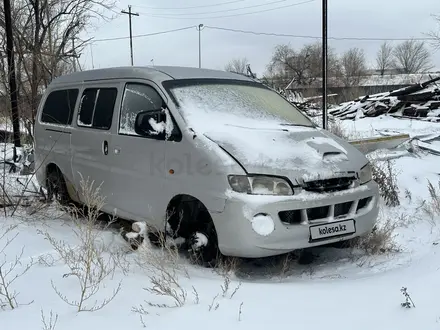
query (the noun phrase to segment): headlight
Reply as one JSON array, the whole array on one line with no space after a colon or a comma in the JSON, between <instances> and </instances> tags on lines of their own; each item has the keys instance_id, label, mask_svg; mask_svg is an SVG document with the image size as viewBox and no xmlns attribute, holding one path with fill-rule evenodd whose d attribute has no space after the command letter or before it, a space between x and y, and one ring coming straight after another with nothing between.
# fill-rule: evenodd
<instances>
[{"instance_id":1,"label":"headlight","mask_svg":"<svg viewBox=\"0 0 440 330\"><path fill-rule=\"evenodd\" d=\"M359 172L359 177L360 183L361 185L366 183L372 180L372 168L370 163L369 163L363 167Z\"/></svg>"},{"instance_id":2,"label":"headlight","mask_svg":"<svg viewBox=\"0 0 440 330\"><path fill-rule=\"evenodd\" d=\"M251 194L256 195L280 195L284 196L289 195L293 195L293 191L289 183L285 180L281 178L269 176L256 176L234 175L229 175L228 177L229 183L232 189L236 192Z\"/></svg>"}]
</instances>

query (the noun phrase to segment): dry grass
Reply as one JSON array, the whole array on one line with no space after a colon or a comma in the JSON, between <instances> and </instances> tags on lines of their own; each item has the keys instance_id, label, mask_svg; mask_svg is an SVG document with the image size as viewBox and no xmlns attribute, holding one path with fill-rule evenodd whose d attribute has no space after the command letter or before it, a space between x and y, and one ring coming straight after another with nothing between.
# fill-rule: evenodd
<instances>
[{"instance_id":1,"label":"dry grass","mask_svg":"<svg viewBox=\"0 0 440 330\"><path fill-rule=\"evenodd\" d=\"M399 194L399 188L397 184L397 173L391 161L381 162L377 161L371 163L372 167L372 172L373 180L379 185L380 195L384 200L387 206L394 207L400 205Z\"/></svg>"},{"instance_id":2,"label":"dry grass","mask_svg":"<svg viewBox=\"0 0 440 330\"><path fill-rule=\"evenodd\" d=\"M435 226L435 223L436 217L440 216L440 179L437 184L438 185L434 185L431 181L428 180L428 189L430 197L430 199L422 202L421 208L425 214L429 216L431 220L431 224Z\"/></svg>"},{"instance_id":3,"label":"dry grass","mask_svg":"<svg viewBox=\"0 0 440 330\"><path fill-rule=\"evenodd\" d=\"M181 286L180 281L181 275L189 279L189 274L177 247L162 236L158 236L161 248L153 248L146 238L143 243L138 249L138 257L135 262L143 269L146 270L151 284L150 286L143 289L155 295L170 298L172 304L158 304L147 301L144 302L151 307L182 307L186 302L188 294L186 290ZM142 305L137 310L145 309Z\"/></svg>"},{"instance_id":4,"label":"dry grass","mask_svg":"<svg viewBox=\"0 0 440 330\"><path fill-rule=\"evenodd\" d=\"M350 136L349 135L344 129L340 120L336 119L329 121L328 124L329 131L333 134L345 140L349 140Z\"/></svg>"},{"instance_id":5,"label":"dry grass","mask_svg":"<svg viewBox=\"0 0 440 330\"><path fill-rule=\"evenodd\" d=\"M408 225L409 217L405 215L396 216L396 217L381 212L377 223L372 232L362 237L360 237L352 242L352 247L361 249L370 255L399 252L400 248L396 242L395 239L397 235L396 230L397 229Z\"/></svg>"},{"instance_id":6,"label":"dry grass","mask_svg":"<svg viewBox=\"0 0 440 330\"><path fill-rule=\"evenodd\" d=\"M57 295L67 304L76 308L77 312L88 311L96 311L102 309L114 299L121 289L121 281L114 289L112 295L99 301L95 298L101 288L105 286L105 281L113 275L118 265L114 254L109 253L108 248L101 239L102 231L105 227L99 226L98 218L100 217L102 208L104 204L104 198L99 195L100 191L99 186L95 188L93 181L83 179L81 182L81 190L84 197L86 208L76 208L72 210L72 229L79 243L73 246L65 241L56 239L46 231L40 230L38 232L47 239L70 271L62 277L73 277L77 278L79 291L76 299L70 298L61 292L51 280L52 286ZM107 226L110 226L111 222Z\"/></svg>"},{"instance_id":7,"label":"dry grass","mask_svg":"<svg viewBox=\"0 0 440 330\"><path fill-rule=\"evenodd\" d=\"M24 248L22 248L19 254L15 256L14 260L12 262L8 262L6 256L6 250L18 236L17 225L6 226L2 225L0 228L0 308L3 309L7 308L14 309L20 305L17 300L18 292L14 290L14 285L16 281L27 273L34 264L32 259L28 264L23 265L21 260L24 252Z\"/></svg>"},{"instance_id":8,"label":"dry grass","mask_svg":"<svg viewBox=\"0 0 440 330\"><path fill-rule=\"evenodd\" d=\"M57 324L58 318L58 314L53 315L53 311L51 309L49 316L50 317L46 317L43 310L41 310L41 315L42 329L45 330L55 330Z\"/></svg>"},{"instance_id":9,"label":"dry grass","mask_svg":"<svg viewBox=\"0 0 440 330\"><path fill-rule=\"evenodd\" d=\"M167 303L158 303L148 300L144 300L144 303L132 308L133 312L139 315L141 324L145 327L145 322L144 317L150 314L149 308L179 308L188 303L188 297L190 293L193 297L193 304L199 304L201 299L199 293L195 287L191 285L192 293L185 288L183 279L190 280L190 276L187 267L190 261L180 255L177 244L171 239L165 240L164 236L158 236L161 241L158 248L153 248L148 240L144 240L143 244L137 249L138 253L137 263L141 268L145 270L150 281L150 285L143 289L156 296L165 298L171 302ZM241 286L241 281L236 285L232 285L231 277L237 268L239 259L223 257L213 271L222 276L223 282L220 286L220 291L210 301L207 307L208 311L216 311L220 306L221 299L232 299L237 293Z\"/></svg>"}]
</instances>

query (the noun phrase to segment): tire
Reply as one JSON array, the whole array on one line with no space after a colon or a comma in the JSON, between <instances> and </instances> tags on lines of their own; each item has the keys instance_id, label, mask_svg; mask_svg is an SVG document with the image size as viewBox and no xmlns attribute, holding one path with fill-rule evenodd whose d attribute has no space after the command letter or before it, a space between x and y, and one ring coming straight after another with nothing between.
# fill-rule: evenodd
<instances>
[{"instance_id":1,"label":"tire","mask_svg":"<svg viewBox=\"0 0 440 330\"><path fill-rule=\"evenodd\" d=\"M182 214L182 220L171 217L168 222L172 230L171 234L173 239L180 237L184 238L185 242L182 247L189 252L189 256L192 261L206 267L216 267L219 256L221 255L218 246L218 240L216 230L213 222L208 210L198 201L192 200L190 201L181 201L174 209L173 214L178 215Z\"/></svg>"},{"instance_id":2,"label":"tire","mask_svg":"<svg viewBox=\"0 0 440 330\"><path fill-rule=\"evenodd\" d=\"M220 252L218 247L218 243L216 231L212 220L208 223L204 224L204 227L192 233L191 237L189 238L191 257L191 259L200 264L206 267L216 267ZM199 244L204 240L208 241L205 246L205 244L201 245Z\"/></svg>"},{"instance_id":3,"label":"tire","mask_svg":"<svg viewBox=\"0 0 440 330\"><path fill-rule=\"evenodd\" d=\"M69 195L64 177L59 170L54 170L49 172L47 179L48 200L51 201L54 199L62 206L69 206L72 201Z\"/></svg>"}]
</instances>

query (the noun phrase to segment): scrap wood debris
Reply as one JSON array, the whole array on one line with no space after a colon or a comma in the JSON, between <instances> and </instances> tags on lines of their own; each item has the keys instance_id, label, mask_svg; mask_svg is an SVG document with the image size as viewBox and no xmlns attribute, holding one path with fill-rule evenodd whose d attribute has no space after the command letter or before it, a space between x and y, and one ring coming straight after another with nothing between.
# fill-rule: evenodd
<instances>
[{"instance_id":1,"label":"scrap wood debris","mask_svg":"<svg viewBox=\"0 0 440 330\"><path fill-rule=\"evenodd\" d=\"M440 122L440 86L436 82L440 81L440 76L419 84L416 84L403 88L389 92L364 96L352 101L344 103L329 110L330 115L340 119L357 119L365 117L376 117L384 114L388 114L397 118L408 118L434 122Z\"/></svg>"}]
</instances>

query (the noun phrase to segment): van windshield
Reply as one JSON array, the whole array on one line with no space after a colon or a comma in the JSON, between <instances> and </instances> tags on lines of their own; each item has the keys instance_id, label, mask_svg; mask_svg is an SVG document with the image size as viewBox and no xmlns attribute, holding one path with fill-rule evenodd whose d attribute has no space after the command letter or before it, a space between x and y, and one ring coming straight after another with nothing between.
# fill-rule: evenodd
<instances>
[{"instance_id":1,"label":"van windshield","mask_svg":"<svg viewBox=\"0 0 440 330\"><path fill-rule=\"evenodd\" d=\"M254 127L263 125L264 127L276 125L286 125L314 127L314 124L294 106L278 94L270 89L251 84L227 83L212 83L188 85L173 84L170 90L179 104L179 108L186 120L190 121L197 116L198 123L203 118L207 121L226 124L250 126Z\"/></svg>"}]
</instances>

